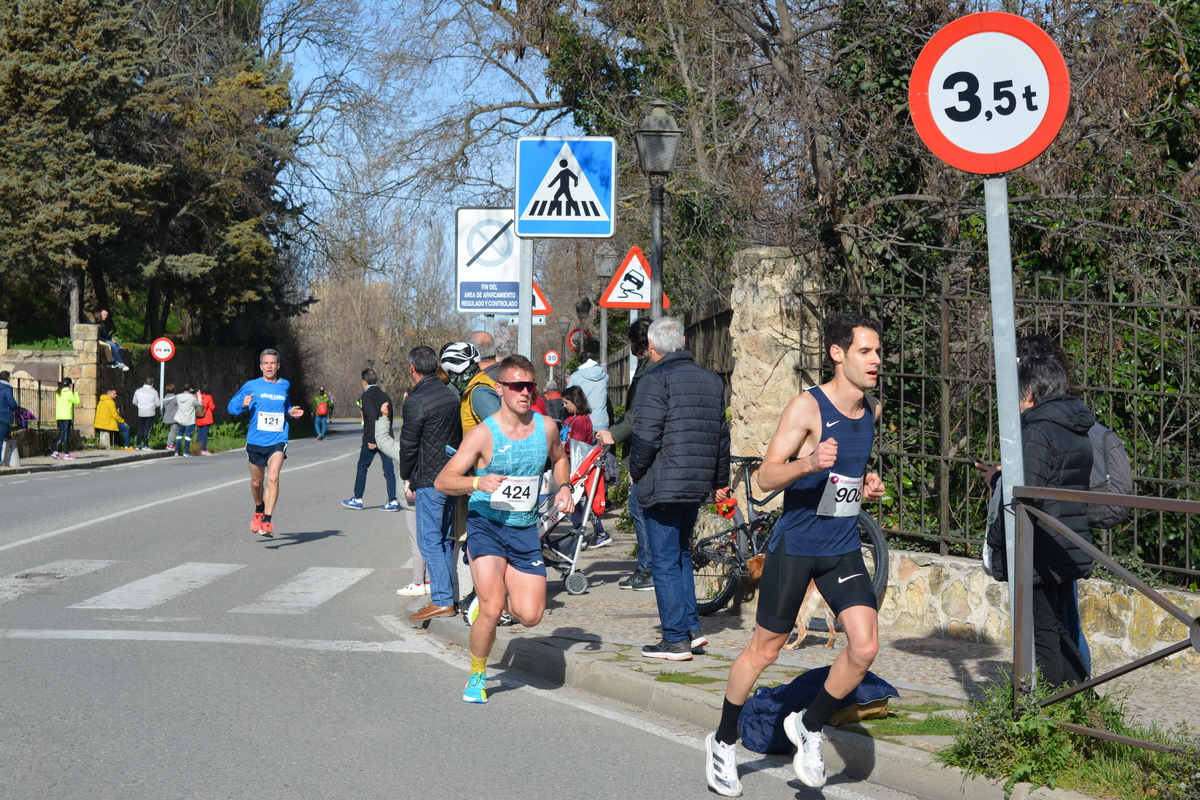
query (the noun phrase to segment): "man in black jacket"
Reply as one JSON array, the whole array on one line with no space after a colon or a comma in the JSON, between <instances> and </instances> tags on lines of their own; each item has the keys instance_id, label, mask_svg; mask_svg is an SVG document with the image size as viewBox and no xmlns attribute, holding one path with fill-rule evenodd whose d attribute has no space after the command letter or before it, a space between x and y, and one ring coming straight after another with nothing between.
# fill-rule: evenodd
<instances>
[{"instance_id":1,"label":"man in black jacket","mask_svg":"<svg viewBox=\"0 0 1200 800\"><path fill-rule=\"evenodd\" d=\"M662 318L649 325L649 355L653 365L641 376L634 401L636 410L629 467L643 513L650 548L651 568L663 636L659 643L642 647L643 656L672 660L692 660L692 649L706 644L701 635L690 554L690 539L702 503L723 500L728 496L730 437L725 415L724 384L719 376L696 365L684 345L683 325L676 319Z\"/></svg>"},{"instance_id":2,"label":"man in black jacket","mask_svg":"<svg viewBox=\"0 0 1200 800\"><path fill-rule=\"evenodd\" d=\"M1069 393L1069 377L1061 360L1051 355L1039 354L1021 358L1018 367L1018 395L1020 399L1022 446L1026 486L1088 491L1092 465L1092 447L1088 433L1095 421L1093 411ZM1092 558L1040 521L1035 519L1033 546L1033 610L1035 659L1045 681L1053 687L1084 681L1088 675L1079 647L1062 622L1066 606L1073 601L1072 582L1090 577L1093 566ZM1086 540L1091 541L1086 504L1046 499L1032 504ZM988 533L988 543L992 550L992 572L998 580L1007 580L1003 515L999 515ZM998 469L987 467L988 479L997 492Z\"/></svg>"},{"instance_id":3,"label":"man in black jacket","mask_svg":"<svg viewBox=\"0 0 1200 800\"><path fill-rule=\"evenodd\" d=\"M364 493L368 469L378 451L375 436L375 424L381 415L381 406L385 403L389 403L387 417L389 435L391 431L392 416L389 396L376 385L377 377L375 371L369 368L362 371L361 378L364 391L360 400L363 423L363 436L354 489L354 496L341 502L344 507L357 510L363 510L362 497ZM397 500L395 472L392 462L388 457L382 457L382 464L389 501L381 507L383 511L399 511L400 507Z\"/></svg>"},{"instance_id":4,"label":"man in black jacket","mask_svg":"<svg viewBox=\"0 0 1200 800\"><path fill-rule=\"evenodd\" d=\"M401 479L408 481L416 496L416 525L418 546L425 561L430 583L431 602L409 618L417 621L455 613L452 560L454 499L433 488L434 480L449 460L447 446L457 450L462 440L459 397L437 377L437 354L429 346L418 346L409 352L409 372L415 386L404 403L398 457Z\"/></svg>"}]
</instances>

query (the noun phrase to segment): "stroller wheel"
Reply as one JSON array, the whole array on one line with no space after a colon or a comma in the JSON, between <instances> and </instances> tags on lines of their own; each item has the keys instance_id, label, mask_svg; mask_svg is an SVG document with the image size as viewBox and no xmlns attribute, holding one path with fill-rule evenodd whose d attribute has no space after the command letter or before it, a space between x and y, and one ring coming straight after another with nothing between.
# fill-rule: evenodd
<instances>
[{"instance_id":1,"label":"stroller wheel","mask_svg":"<svg viewBox=\"0 0 1200 800\"><path fill-rule=\"evenodd\" d=\"M565 584L567 592L572 595L578 595L582 594L587 590L588 584L588 578L581 572L574 572L565 578Z\"/></svg>"}]
</instances>

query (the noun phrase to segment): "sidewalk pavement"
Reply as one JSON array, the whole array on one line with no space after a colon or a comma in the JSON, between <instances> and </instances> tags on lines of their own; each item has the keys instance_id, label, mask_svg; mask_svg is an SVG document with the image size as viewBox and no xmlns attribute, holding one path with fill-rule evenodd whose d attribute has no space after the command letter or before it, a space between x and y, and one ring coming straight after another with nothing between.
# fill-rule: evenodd
<instances>
[{"instance_id":1,"label":"sidewalk pavement","mask_svg":"<svg viewBox=\"0 0 1200 800\"><path fill-rule=\"evenodd\" d=\"M21 458L21 467L0 466L0 476L47 472L54 472L75 469L90 469L172 456L175 452L164 450L141 451L133 450L123 450L118 448L109 450L87 449L74 452L75 459L71 460L54 459L50 455Z\"/></svg>"},{"instance_id":2,"label":"sidewalk pavement","mask_svg":"<svg viewBox=\"0 0 1200 800\"><path fill-rule=\"evenodd\" d=\"M709 645L691 661L671 662L641 657L640 648L661 638L654 593L619 589L616 582L634 569L634 535L617 531L611 516L605 521L614 543L584 552L580 565L590 581L585 594L569 596L555 570L550 571L546 612L540 625L531 631L519 626L500 628L490 662L513 668L713 730L717 726L730 664L753 634L753 611L724 610L700 620ZM899 635L885 628L880 631L880 652L871 670L897 687L902 698L891 705L892 712L923 720L925 712L910 709L932 703L950 707L931 713L962 718L967 700L981 698L985 687L1011 666L1010 647L960 639ZM1000 800L1004 795L1002 783L980 778L967 779L962 771L937 764L930 753L950 744L949 736L909 736L887 740L867 737L868 723L829 731L825 756L830 773L843 772L919 796L941 800L963 797ZM1150 666L1107 684L1127 694L1126 707L1136 719L1168 727L1190 717L1200 703L1200 675ZM832 650L822 648L828 634L810 632L801 649L786 652L761 676L758 685L781 684L808 670L830 664L846 643L840 632ZM424 627L445 640L466 648L469 629L460 616L430 620ZM1030 794L1028 784L1021 784L1011 797L1084 797L1075 793L1042 788ZM413 598L412 611L428 600Z\"/></svg>"}]
</instances>

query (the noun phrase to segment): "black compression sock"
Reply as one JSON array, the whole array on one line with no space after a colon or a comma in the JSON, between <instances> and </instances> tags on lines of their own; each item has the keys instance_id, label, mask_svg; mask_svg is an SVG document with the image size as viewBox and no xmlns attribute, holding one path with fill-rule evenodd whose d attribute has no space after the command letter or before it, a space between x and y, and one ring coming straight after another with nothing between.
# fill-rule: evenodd
<instances>
[{"instance_id":1,"label":"black compression sock","mask_svg":"<svg viewBox=\"0 0 1200 800\"><path fill-rule=\"evenodd\" d=\"M263 513L265 508L265 504L257 504L255 507L255 513Z\"/></svg>"},{"instance_id":2,"label":"black compression sock","mask_svg":"<svg viewBox=\"0 0 1200 800\"><path fill-rule=\"evenodd\" d=\"M817 695L809 706L802 719L805 728L811 732L820 731L829 717L833 712L837 704L841 699L832 697L822 685Z\"/></svg>"},{"instance_id":3,"label":"black compression sock","mask_svg":"<svg viewBox=\"0 0 1200 800\"><path fill-rule=\"evenodd\" d=\"M744 705L734 705L726 697L723 701L721 720L715 734L716 740L724 744L735 744L738 737L738 722Z\"/></svg>"},{"instance_id":4,"label":"black compression sock","mask_svg":"<svg viewBox=\"0 0 1200 800\"><path fill-rule=\"evenodd\" d=\"M264 514L263 518L263 522L271 522L271 515L269 514Z\"/></svg>"}]
</instances>

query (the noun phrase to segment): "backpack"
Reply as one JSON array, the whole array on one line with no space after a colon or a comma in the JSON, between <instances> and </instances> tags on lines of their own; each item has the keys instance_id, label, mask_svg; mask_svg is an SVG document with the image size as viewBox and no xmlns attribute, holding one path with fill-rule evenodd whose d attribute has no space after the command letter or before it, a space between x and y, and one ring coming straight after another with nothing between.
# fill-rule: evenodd
<instances>
[{"instance_id":1,"label":"backpack","mask_svg":"<svg viewBox=\"0 0 1200 800\"><path fill-rule=\"evenodd\" d=\"M1118 436L1110 429L1097 422L1088 432L1093 448L1093 463L1089 491L1130 495L1134 494L1132 470L1125 446ZM1129 520L1134 510L1128 507L1088 504L1087 515L1089 526L1094 529L1110 529Z\"/></svg>"},{"instance_id":2,"label":"backpack","mask_svg":"<svg viewBox=\"0 0 1200 800\"><path fill-rule=\"evenodd\" d=\"M328 409L326 401L322 401L317 404L317 416L326 416Z\"/></svg>"}]
</instances>

